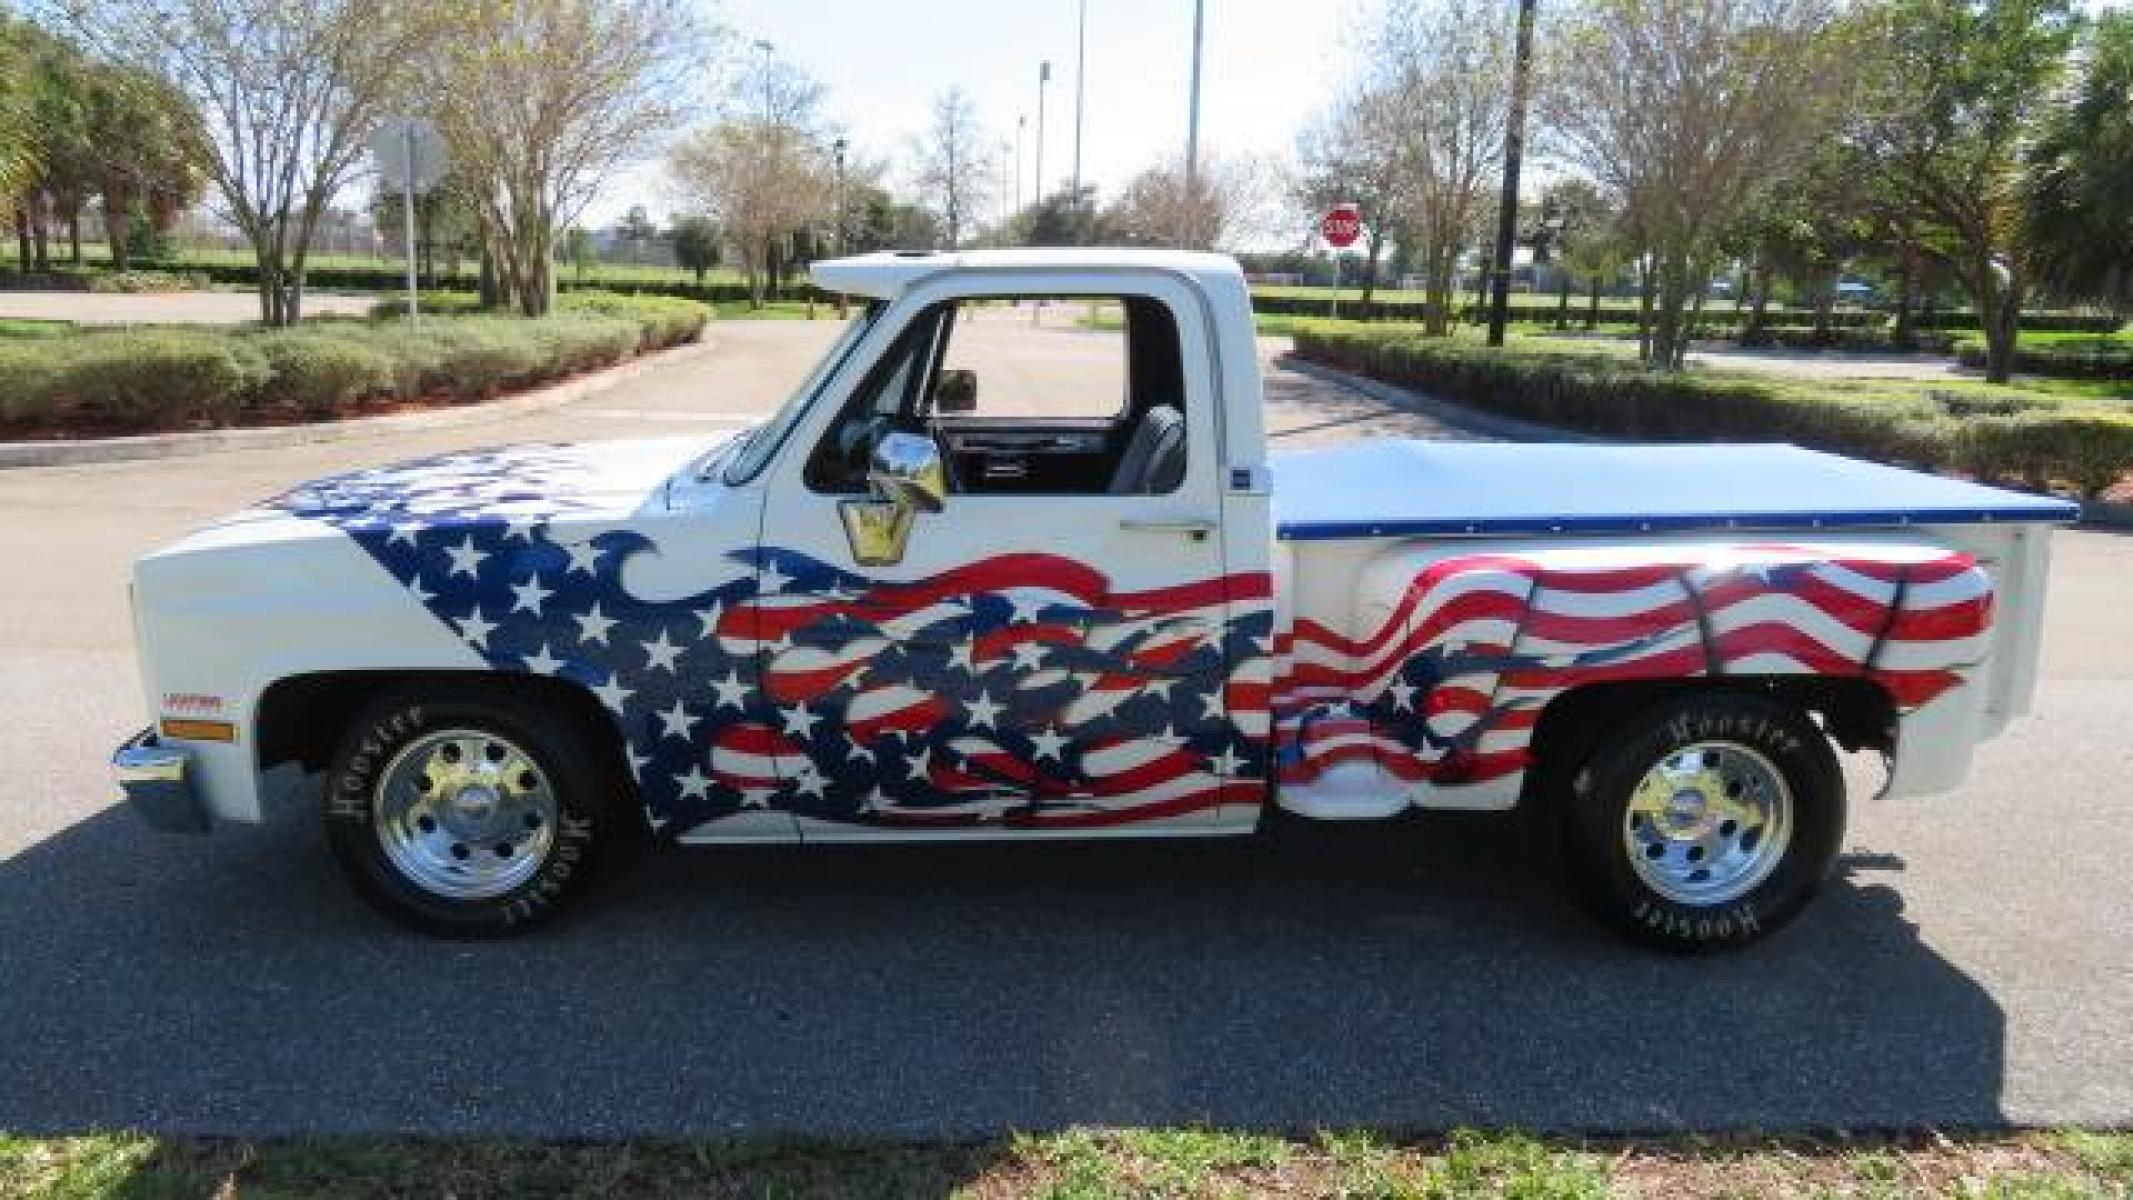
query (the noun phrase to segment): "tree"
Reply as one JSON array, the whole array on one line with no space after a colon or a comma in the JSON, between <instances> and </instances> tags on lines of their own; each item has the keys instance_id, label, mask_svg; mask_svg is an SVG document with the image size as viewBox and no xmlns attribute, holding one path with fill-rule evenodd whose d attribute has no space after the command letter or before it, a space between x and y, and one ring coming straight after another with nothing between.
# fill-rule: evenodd
<instances>
[{"instance_id":1,"label":"tree","mask_svg":"<svg viewBox=\"0 0 2133 1200\"><path fill-rule=\"evenodd\" d=\"M1623 228L1637 242L1647 305L1653 310L1645 359L1662 368L1679 369L1690 337L1687 306L1707 289L1725 237L1827 128L1837 60L1827 37L1830 15L1826 0L1590 0L1567 19L1543 75L1542 106L1557 152L1603 188L1624 214Z\"/></svg>"},{"instance_id":2,"label":"tree","mask_svg":"<svg viewBox=\"0 0 2133 1200\"><path fill-rule=\"evenodd\" d=\"M1368 304L1377 285L1379 263L1394 230L1407 212L1403 150L1406 144L1403 104L1398 86L1385 79L1367 79L1356 84L1298 137L1297 157L1300 165L1295 184L1296 199L1314 215L1341 204L1355 204L1364 226L1364 270L1362 276L1362 301Z\"/></svg>"},{"instance_id":3,"label":"tree","mask_svg":"<svg viewBox=\"0 0 2133 1200\"><path fill-rule=\"evenodd\" d=\"M685 0L449 0L434 11L423 89L426 103L464 175L474 184L471 194L505 299L526 316L543 316L552 304L556 231L573 224L605 178L644 154L679 123L686 109L690 71L701 67L703 42Z\"/></svg>"},{"instance_id":4,"label":"tree","mask_svg":"<svg viewBox=\"0 0 2133 1200\"><path fill-rule=\"evenodd\" d=\"M1750 343L1761 338L1774 282L1787 279L1815 313L1814 333L1818 340L1829 341L1838 284L1848 264L1877 245L1878 227L1869 203L1866 169L1852 149L1838 140L1823 140L1745 215L1737 240L1750 264L1748 295L1751 311L1740 340Z\"/></svg>"},{"instance_id":5,"label":"tree","mask_svg":"<svg viewBox=\"0 0 2133 1200\"><path fill-rule=\"evenodd\" d=\"M720 260L720 234L715 224L708 218L699 215L686 217L675 223L672 233L676 261L684 268L693 271L698 285L702 287L707 272L717 266Z\"/></svg>"},{"instance_id":6,"label":"tree","mask_svg":"<svg viewBox=\"0 0 2133 1200\"><path fill-rule=\"evenodd\" d=\"M1571 290L1576 276L1583 273L1590 278L1593 305L1596 309L1602 277L1619 270L1619 258L1612 245L1613 217L1605 198L1588 180L1572 177L1557 181L1544 191L1540 207L1540 219L1528 239L1536 266L1551 266L1559 281L1557 329L1567 329Z\"/></svg>"},{"instance_id":7,"label":"tree","mask_svg":"<svg viewBox=\"0 0 2133 1200\"><path fill-rule=\"evenodd\" d=\"M1014 222L1014 241L1019 244L1033 246L1079 246L1096 244L1102 237L1095 199L1095 185L1084 185L1080 191L1062 188L1046 196L1017 215Z\"/></svg>"},{"instance_id":8,"label":"tree","mask_svg":"<svg viewBox=\"0 0 2133 1200\"><path fill-rule=\"evenodd\" d=\"M1380 75L1387 80L1399 130L1400 224L1415 241L1415 256L1426 284L1425 331L1440 335L1448 330L1457 264L1462 250L1481 237L1502 148L1508 107L1505 83L1511 62L1511 31L1504 7L1479 0L1396 0L1388 8L1372 49Z\"/></svg>"},{"instance_id":9,"label":"tree","mask_svg":"<svg viewBox=\"0 0 2133 1200\"><path fill-rule=\"evenodd\" d=\"M1865 70L1849 132L1854 145L1873 167L1879 203L1913 230L1919 250L1945 265L1972 300L1986 343L1988 381L2004 384L2010 376L2020 316L2034 271L2024 223L2023 148L2036 133L2077 26L2068 0L1884 0L1859 15Z\"/></svg>"},{"instance_id":10,"label":"tree","mask_svg":"<svg viewBox=\"0 0 2133 1200\"><path fill-rule=\"evenodd\" d=\"M926 135L915 144L916 167L914 181L922 201L940 217L945 230L946 248L959 247L966 231L991 197L994 171L987 144L976 110L959 84L941 93L934 101L932 123Z\"/></svg>"},{"instance_id":11,"label":"tree","mask_svg":"<svg viewBox=\"0 0 2133 1200\"><path fill-rule=\"evenodd\" d=\"M830 217L835 184L834 171L817 119L823 88L797 67L767 55L737 81L728 98L728 116L689 132L669 154L668 173L689 207L710 217L726 233L746 279L752 306L762 305L766 286L786 256L785 244L793 231Z\"/></svg>"},{"instance_id":12,"label":"tree","mask_svg":"<svg viewBox=\"0 0 2133 1200\"><path fill-rule=\"evenodd\" d=\"M1168 246L1178 244L1182 231L1184 248L1206 250L1266 236L1274 223L1272 169L1256 159L1211 157L1200 164L1188 195L1181 158L1147 168L1127 182L1116 200L1103 212L1100 224L1104 237L1131 243Z\"/></svg>"},{"instance_id":13,"label":"tree","mask_svg":"<svg viewBox=\"0 0 2133 1200\"><path fill-rule=\"evenodd\" d=\"M98 49L157 78L199 115L200 125L182 130L220 195L222 213L250 243L257 266L262 321L273 326L300 319L305 264L317 223L331 201L352 180L366 152L365 138L401 91L420 36L402 0L138 0L123 4L67 0L66 17Z\"/></svg>"},{"instance_id":14,"label":"tree","mask_svg":"<svg viewBox=\"0 0 2133 1200\"><path fill-rule=\"evenodd\" d=\"M2062 298L2105 304L2120 313L2133 304L2133 14L2122 10L2101 12L2088 32L2078 80L2051 105L2028 156L2024 225L2037 281Z\"/></svg>"},{"instance_id":15,"label":"tree","mask_svg":"<svg viewBox=\"0 0 2133 1200\"><path fill-rule=\"evenodd\" d=\"M631 206L616 227L621 240L631 246L631 263L642 262L642 248L657 237L657 227L642 204Z\"/></svg>"}]
</instances>

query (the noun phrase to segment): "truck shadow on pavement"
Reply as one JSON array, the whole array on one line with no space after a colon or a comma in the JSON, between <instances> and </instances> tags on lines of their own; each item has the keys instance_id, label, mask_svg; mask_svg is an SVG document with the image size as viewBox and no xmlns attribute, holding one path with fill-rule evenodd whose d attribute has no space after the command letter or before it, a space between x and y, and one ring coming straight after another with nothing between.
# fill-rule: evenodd
<instances>
[{"instance_id":1,"label":"truck shadow on pavement","mask_svg":"<svg viewBox=\"0 0 2133 1200\"><path fill-rule=\"evenodd\" d=\"M1287 1131L1356 1125L1417 1132L1470 1123L1554 1130L1816 1129L2000 1124L2004 1017L1993 997L1921 941L1903 913L1898 862L1857 855L1796 925L1746 952L1697 960L1657 956L1615 940L1568 906L1534 819L1429 816L1395 828L1289 829L1242 841L968 847L708 850L645 854L616 865L574 914L524 939L483 945L431 941L383 923L342 888L312 822L294 818L192 842L154 834L113 808L0 863L0 1127L39 1133L104 1128L253 1135L399 1131L569 1137L773 1134L972 1137L1077 1124L1185 1123Z\"/></svg>"}]
</instances>

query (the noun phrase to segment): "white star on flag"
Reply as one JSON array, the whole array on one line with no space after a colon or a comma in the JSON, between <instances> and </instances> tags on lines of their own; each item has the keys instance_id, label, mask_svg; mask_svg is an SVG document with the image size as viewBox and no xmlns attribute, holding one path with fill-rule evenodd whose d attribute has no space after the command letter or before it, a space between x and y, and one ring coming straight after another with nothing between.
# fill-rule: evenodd
<instances>
[{"instance_id":1,"label":"white star on flag","mask_svg":"<svg viewBox=\"0 0 2133 1200\"><path fill-rule=\"evenodd\" d=\"M1007 595L1013 610L1010 619L1010 624L1033 623L1039 620L1043 611L1050 603L1050 598L1042 592L1024 588L1010 590Z\"/></svg>"},{"instance_id":2,"label":"white star on flag","mask_svg":"<svg viewBox=\"0 0 2133 1200\"><path fill-rule=\"evenodd\" d=\"M586 614L573 616L580 626L579 642L595 642L603 646L607 644L609 630L618 622L603 615L600 604L596 601Z\"/></svg>"},{"instance_id":3,"label":"white star on flag","mask_svg":"<svg viewBox=\"0 0 2133 1200\"><path fill-rule=\"evenodd\" d=\"M1203 706L1203 720L1217 720L1222 718L1226 711L1226 707L1223 689L1219 688L1201 694Z\"/></svg>"},{"instance_id":4,"label":"white star on flag","mask_svg":"<svg viewBox=\"0 0 2133 1200\"><path fill-rule=\"evenodd\" d=\"M948 664L949 668L958 668L971 675L975 676L974 658L975 642L967 639L956 643L950 649Z\"/></svg>"},{"instance_id":5,"label":"white star on flag","mask_svg":"<svg viewBox=\"0 0 2133 1200\"><path fill-rule=\"evenodd\" d=\"M470 533L459 547L447 547L446 553L450 561L448 576L457 576L463 574L471 578L478 577L479 565L487 555L475 547L473 536Z\"/></svg>"},{"instance_id":6,"label":"white star on flag","mask_svg":"<svg viewBox=\"0 0 2133 1200\"><path fill-rule=\"evenodd\" d=\"M675 782L685 798L702 800L708 797L711 780L705 776L697 765L693 764L687 773L675 776Z\"/></svg>"},{"instance_id":7,"label":"white star on flag","mask_svg":"<svg viewBox=\"0 0 2133 1200\"><path fill-rule=\"evenodd\" d=\"M1034 757L1038 759L1050 758L1055 761L1061 761L1061 751L1068 743L1068 739L1057 733L1056 729L1047 728L1031 735Z\"/></svg>"},{"instance_id":8,"label":"white star on flag","mask_svg":"<svg viewBox=\"0 0 2133 1200\"><path fill-rule=\"evenodd\" d=\"M612 673L606 682L592 689L605 705L619 715L624 714L624 702L634 691L620 686L619 673Z\"/></svg>"},{"instance_id":9,"label":"white star on flag","mask_svg":"<svg viewBox=\"0 0 2133 1200\"><path fill-rule=\"evenodd\" d=\"M711 685L716 693L715 709L721 709L729 706L744 711L748 687L739 677L737 671L729 671L727 678L722 681L713 680Z\"/></svg>"},{"instance_id":10,"label":"white star on flag","mask_svg":"<svg viewBox=\"0 0 2133 1200\"><path fill-rule=\"evenodd\" d=\"M688 713L683 701L678 698L670 709L657 711L656 715L663 725L662 737L674 737L686 741L693 726L700 719Z\"/></svg>"},{"instance_id":11,"label":"white star on flag","mask_svg":"<svg viewBox=\"0 0 2133 1200\"><path fill-rule=\"evenodd\" d=\"M1393 696L1394 711L1411 711L1412 700L1417 688L1403 680L1395 680L1387 690Z\"/></svg>"},{"instance_id":12,"label":"white star on flag","mask_svg":"<svg viewBox=\"0 0 2133 1200\"><path fill-rule=\"evenodd\" d=\"M566 660L554 657L550 653L548 643L543 641L537 654L524 658L525 665L528 669L543 675L552 675L565 664Z\"/></svg>"},{"instance_id":13,"label":"white star on flag","mask_svg":"<svg viewBox=\"0 0 2133 1200\"><path fill-rule=\"evenodd\" d=\"M542 613L542 605L546 598L554 594L553 590L544 588L541 584L538 573L534 573L525 583L510 585L516 599L511 612L529 611L538 618Z\"/></svg>"},{"instance_id":14,"label":"white star on flag","mask_svg":"<svg viewBox=\"0 0 2133 1200\"><path fill-rule=\"evenodd\" d=\"M1036 671L1041 666L1046 644L1039 642L1025 642L1016 645L1013 649L1014 670Z\"/></svg>"},{"instance_id":15,"label":"white star on flag","mask_svg":"<svg viewBox=\"0 0 2133 1200\"><path fill-rule=\"evenodd\" d=\"M988 693L981 690L977 699L965 705L970 716L970 722L973 727L995 728L995 717L1005 706L991 700Z\"/></svg>"},{"instance_id":16,"label":"white star on flag","mask_svg":"<svg viewBox=\"0 0 2133 1200\"><path fill-rule=\"evenodd\" d=\"M762 568L760 579L760 589L765 594L780 593L791 578L779 571L774 560L766 560Z\"/></svg>"},{"instance_id":17,"label":"white star on flag","mask_svg":"<svg viewBox=\"0 0 2133 1200\"><path fill-rule=\"evenodd\" d=\"M1219 775L1226 777L1236 776L1247 761L1236 755L1231 747L1225 745L1221 754L1207 761L1209 768Z\"/></svg>"},{"instance_id":18,"label":"white star on flag","mask_svg":"<svg viewBox=\"0 0 2133 1200\"><path fill-rule=\"evenodd\" d=\"M826 780L811 762L802 766L795 778L795 788L798 793L819 799L823 796Z\"/></svg>"},{"instance_id":19,"label":"white star on flag","mask_svg":"<svg viewBox=\"0 0 2133 1200\"><path fill-rule=\"evenodd\" d=\"M709 608L694 615L703 624L699 640L707 640L715 636L723 614L723 604L715 601Z\"/></svg>"},{"instance_id":20,"label":"white star on flag","mask_svg":"<svg viewBox=\"0 0 2133 1200\"><path fill-rule=\"evenodd\" d=\"M648 659L646 671L662 669L670 673L676 673L675 661L682 648L674 644L669 639L665 630L661 629L657 640L641 643Z\"/></svg>"},{"instance_id":21,"label":"white star on flag","mask_svg":"<svg viewBox=\"0 0 2133 1200\"><path fill-rule=\"evenodd\" d=\"M486 619L477 605L470 615L460 621L459 626L462 637L471 644L484 650L488 649L487 642L489 634L497 628L497 624Z\"/></svg>"},{"instance_id":22,"label":"white star on flag","mask_svg":"<svg viewBox=\"0 0 2133 1200\"><path fill-rule=\"evenodd\" d=\"M922 745L917 752L906 757L905 766L909 773L909 778L916 780L925 778L930 768L930 757L933 749L929 746Z\"/></svg>"},{"instance_id":23,"label":"white star on flag","mask_svg":"<svg viewBox=\"0 0 2133 1200\"><path fill-rule=\"evenodd\" d=\"M530 544L534 541L534 534L539 525L539 516L527 515L508 517L506 530L503 536L505 540L521 539Z\"/></svg>"},{"instance_id":24,"label":"white star on flag","mask_svg":"<svg viewBox=\"0 0 2133 1200\"><path fill-rule=\"evenodd\" d=\"M411 547L416 545L416 536L426 527L418 522L402 522L391 525L391 533L387 541L387 546L403 542Z\"/></svg>"},{"instance_id":25,"label":"white star on flag","mask_svg":"<svg viewBox=\"0 0 2133 1200\"><path fill-rule=\"evenodd\" d=\"M564 543L563 547L569 558L567 572L575 572L582 571L587 574L596 576L600 551L599 547L590 539Z\"/></svg>"},{"instance_id":26,"label":"white star on flag","mask_svg":"<svg viewBox=\"0 0 2133 1200\"><path fill-rule=\"evenodd\" d=\"M790 709L780 710L784 726L783 732L805 739L812 736L812 727L822 719L808 711L804 704L797 704Z\"/></svg>"}]
</instances>

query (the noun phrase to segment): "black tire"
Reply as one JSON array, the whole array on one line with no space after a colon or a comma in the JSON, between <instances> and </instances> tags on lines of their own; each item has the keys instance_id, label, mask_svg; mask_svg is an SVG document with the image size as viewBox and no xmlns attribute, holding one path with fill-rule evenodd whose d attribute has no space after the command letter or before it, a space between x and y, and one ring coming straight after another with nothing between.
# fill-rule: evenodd
<instances>
[{"instance_id":1,"label":"black tire","mask_svg":"<svg viewBox=\"0 0 2133 1200\"><path fill-rule=\"evenodd\" d=\"M553 917L583 889L601 847L615 835L617 784L606 752L581 726L542 702L485 683L415 686L393 692L367 707L348 728L327 772L322 793L324 826L332 854L357 892L380 912L423 933L452 938L490 938L518 933ZM425 887L392 861L378 830L381 783L396 757L425 738L450 729L492 734L520 749L545 778L556 815L537 868L521 882L498 894L475 897L445 895Z\"/></svg>"},{"instance_id":2,"label":"black tire","mask_svg":"<svg viewBox=\"0 0 2133 1200\"><path fill-rule=\"evenodd\" d=\"M1578 898L1593 915L1640 943L1675 952L1712 952L1746 945L1781 928L1800 912L1828 876L1842 842L1846 803L1842 773L1827 737L1807 714L1768 695L1716 692L1677 697L1630 715L1608 733L1575 774L1561 807L1565 863ZM1740 894L1708 903L1688 903L1661 893L1641 875L1629 843L1629 810L1635 789L1648 772L1697 744L1744 747L1774 768L1790 798L1790 831L1781 854L1760 881ZM1706 763L1732 756L1704 753L1685 758Z\"/></svg>"}]
</instances>

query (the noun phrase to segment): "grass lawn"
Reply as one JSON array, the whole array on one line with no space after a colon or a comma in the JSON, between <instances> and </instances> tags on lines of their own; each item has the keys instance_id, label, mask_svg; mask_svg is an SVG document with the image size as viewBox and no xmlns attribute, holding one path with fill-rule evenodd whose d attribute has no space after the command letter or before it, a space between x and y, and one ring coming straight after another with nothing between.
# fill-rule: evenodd
<instances>
[{"instance_id":1,"label":"grass lawn","mask_svg":"<svg viewBox=\"0 0 2133 1200\"><path fill-rule=\"evenodd\" d=\"M0 1138L0 1195L77 1200L99 1197L353 1197L595 1195L623 1200L653 1196L883 1196L1051 1197L1068 1200L1155 1196L1580 1197L1863 1196L2123 1197L2133 1185L2133 1135L2073 1132L1951 1138L1930 1134L1898 1139L1816 1140L1678 1138L1589 1142L1461 1132L1444 1139L1402 1139L1355 1131L1298 1138L1193 1128L1088 1130L970 1143L734 1142L555 1143L421 1140L246 1141L106 1135L56 1139Z\"/></svg>"},{"instance_id":2,"label":"grass lawn","mask_svg":"<svg viewBox=\"0 0 2133 1200\"><path fill-rule=\"evenodd\" d=\"M48 337L62 335L72 332L76 328L72 322L52 320L0 318L0 339L16 338L20 339Z\"/></svg>"},{"instance_id":3,"label":"grass lawn","mask_svg":"<svg viewBox=\"0 0 2133 1200\"><path fill-rule=\"evenodd\" d=\"M745 301L718 302L712 306L718 320L838 320L838 311L835 303L818 303L811 307L804 301L780 301L767 303L759 308L752 307Z\"/></svg>"}]
</instances>

